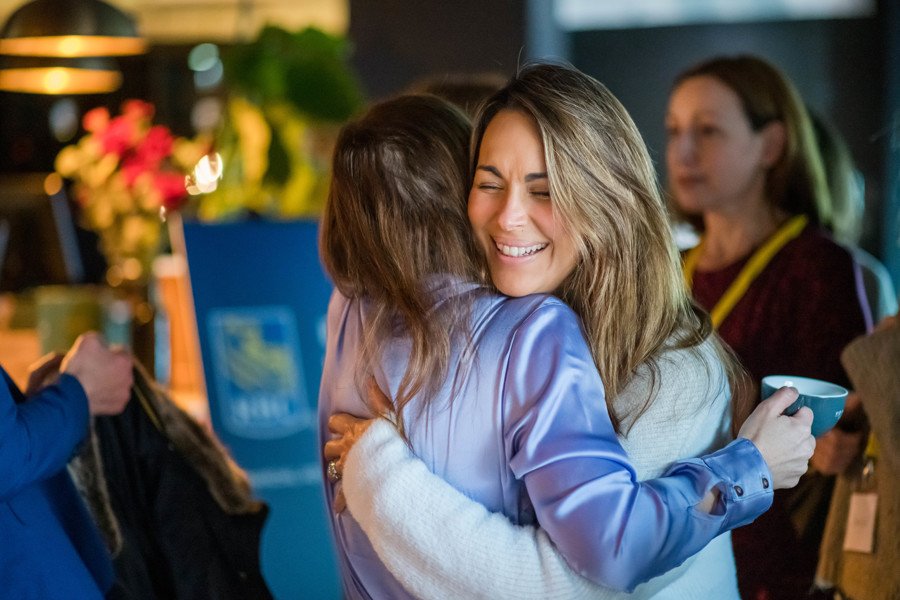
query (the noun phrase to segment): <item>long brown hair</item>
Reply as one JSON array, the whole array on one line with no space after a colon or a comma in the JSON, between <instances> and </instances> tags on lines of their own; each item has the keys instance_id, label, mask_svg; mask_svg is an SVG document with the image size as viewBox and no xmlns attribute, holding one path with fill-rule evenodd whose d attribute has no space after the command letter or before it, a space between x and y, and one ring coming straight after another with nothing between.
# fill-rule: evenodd
<instances>
[{"instance_id":1,"label":"long brown hair","mask_svg":"<svg viewBox=\"0 0 900 600\"><path fill-rule=\"evenodd\" d=\"M594 79L570 67L548 64L525 66L507 86L487 101L474 125L470 177L478 160L481 138L494 116L503 109L517 110L533 118L541 133L553 208L557 217L576 242L581 261L556 293L581 317L592 353L606 390L612 419L617 431L624 416L616 410L615 399L643 364L650 367L654 382L640 415L650 406L658 389L658 359L668 348L696 348L712 336L732 383L735 422L743 422L748 401L738 363L716 338L707 315L693 303L681 274L680 257L671 234L666 208L658 187L655 171L643 140L627 111L606 87Z\"/></svg>"},{"instance_id":2,"label":"long brown hair","mask_svg":"<svg viewBox=\"0 0 900 600\"><path fill-rule=\"evenodd\" d=\"M784 125L786 135L783 154L769 170L766 179L766 198L773 206L789 213L806 215L814 223L830 226L832 219L832 203L811 120L798 93L787 77L773 65L755 56L715 57L688 69L677 76L673 85L673 91L686 80L703 76L715 78L734 92L739 98L744 112L753 131L759 131L769 123L777 121ZM702 230L702 221L688 220Z\"/></svg>"},{"instance_id":3,"label":"long brown hair","mask_svg":"<svg viewBox=\"0 0 900 600\"><path fill-rule=\"evenodd\" d=\"M465 115L445 101L429 95L407 95L379 103L340 131L333 156L332 180L322 222L320 252L325 268L342 294L350 298L364 298L371 306L364 338L361 372L367 372L375 358L381 356L385 345L402 335L410 341L410 358L396 397L399 430L403 433L402 408L417 393L428 399L443 381L447 373L452 341L468 324L466 305L449 300L443 303L440 311L432 310L435 301L426 286L432 276L445 274L473 281L478 275L475 262L478 252L473 242L466 214L466 190L467 148L471 127Z\"/></svg>"}]
</instances>

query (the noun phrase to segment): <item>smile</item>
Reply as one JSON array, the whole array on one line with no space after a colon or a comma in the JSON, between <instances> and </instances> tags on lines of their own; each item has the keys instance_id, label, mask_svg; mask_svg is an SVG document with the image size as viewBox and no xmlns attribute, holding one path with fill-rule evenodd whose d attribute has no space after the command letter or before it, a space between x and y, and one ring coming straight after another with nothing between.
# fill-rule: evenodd
<instances>
[{"instance_id":1,"label":"smile","mask_svg":"<svg viewBox=\"0 0 900 600\"><path fill-rule=\"evenodd\" d=\"M523 257L532 255L546 248L549 244L546 243L527 246L510 246L496 242L494 243L501 255L517 258L515 257Z\"/></svg>"}]
</instances>

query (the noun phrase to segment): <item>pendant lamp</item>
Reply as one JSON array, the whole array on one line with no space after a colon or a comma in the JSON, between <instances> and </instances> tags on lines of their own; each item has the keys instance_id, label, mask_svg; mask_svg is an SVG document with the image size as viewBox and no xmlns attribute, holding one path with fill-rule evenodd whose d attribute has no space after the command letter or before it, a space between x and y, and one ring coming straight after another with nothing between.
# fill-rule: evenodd
<instances>
[{"instance_id":1,"label":"pendant lamp","mask_svg":"<svg viewBox=\"0 0 900 600\"><path fill-rule=\"evenodd\" d=\"M20 7L9 18L0 33L0 54L26 56L63 57L67 58L135 55L146 52L146 43L138 34L134 21L127 15L115 7L100 0L33 0Z\"/></svg>"},{"instance_id":2,"label":"pendant lamp","mask_svg":"<svg viewBox=\"0 0 900 600\"><path fill-rule=\"evenodd\" d=\"M122 80L122 74L111 59L99 58L53 59L24 57L4 57L0 65L0 91L51 95L96 94L112 92L120 87Z\"/></svg>"},{"instance_id":3,"label":"pendant lamp","mask_svg":"<svg viewBox=\"0 0 900 600\"><path fill-rule=\"evenodd\" d=\"M100 0L34 0L23 5L11 15L0 32L0 54L6 55L0 67L0 90L5 91L44 94L94 94L115 91L121 84L122 76L116 66L106 57L136 55L146 51L146 43L138 34L134 20L114 6Z\"/></svg>"}]
</instances>

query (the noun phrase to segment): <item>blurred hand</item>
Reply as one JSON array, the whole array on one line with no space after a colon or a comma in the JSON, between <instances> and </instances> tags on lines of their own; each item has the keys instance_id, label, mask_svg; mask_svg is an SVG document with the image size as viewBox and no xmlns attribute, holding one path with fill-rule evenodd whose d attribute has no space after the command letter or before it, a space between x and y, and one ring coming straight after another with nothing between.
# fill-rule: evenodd
<instances>
[{"instance_id":1,"label":"blurred hand","mask_svg":"<svg viewBox=\"0 0 900 600\"><path fill-rule=\"evenodd\" d=\"M34 364L29 367L29 371L27 385L25 391L25 396L32 396L45 386L50 385L58 378L60 365L63 359L63 355L54 352L46 355L41 358Z\"/></svg>"},{"instance_id":2,"label":"blurred hand","mask_svg":"<svg viewBox=\"0 0 900 600\"><path fill-rule=\"evenodd\" d=\"M837 475L842 473L861 455L865 438L862 431L846 432L840 429L834 428L818 438L816 448L810 463L815 470L826 475Z\"/></svg>"},{"instance_id":3,"label":"blurred hand","mask_svg":"<svg viewBox=\"0 0 900 600\"><path fill-rule=\"evenodd\" d=\"M132 358L125 350L108 348L97 332L88 332L80 336L61 362L60 370L77 378L87 395L90 414L95 415L113 415L121 413L129 399L133 381L132 366Z\"/></svg>"},{"instance_id":4,"label":"blurred hand","mask_svg":"<svg viewBox=\"0 0 900 600\"><path fill-rule=\"evenodd\" d=\"M898 326L898 323L900 323L900 315L893 315L885 318L875 326L875 331L882 331L894 327Z\"/></svg>"},{"instance_id":5,"label":"blurred hand","mask_svg":"<svg viewBox=\"0 0 900 600\"><path fill-rule=\"evenodd\" d=\"M803 407L792 416L782 415L783 411L798 398L796 389L784 387L767 399L760 403L740 429L739 436L746 438L755 444L765 460L773 477L772 485L774 489L790 488L796 485L800 478L807 470L809 460L816 446L816 441L810 430L814 414L807 407Z\"/></svg>"}]
</instances>

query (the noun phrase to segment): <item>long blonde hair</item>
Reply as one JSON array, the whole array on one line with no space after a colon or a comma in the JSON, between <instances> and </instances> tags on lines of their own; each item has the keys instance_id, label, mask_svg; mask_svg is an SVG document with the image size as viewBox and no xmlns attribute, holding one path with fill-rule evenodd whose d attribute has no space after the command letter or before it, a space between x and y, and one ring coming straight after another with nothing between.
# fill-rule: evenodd
<instances>
[{"instance_id":1,"label":"long blonde hair","mask_svg":"<svg viewBox=\"0 0 900 600\"><path fill-rule=\"evenodd\" d=\"M440 311L432 310L436 301L427 286L432 276L447 275L474 281L479 272L475 265L477 254L466 214L467 148L471 127L467 118L455 107L432 95L407 95L377 104L340 132L333 155L332 180L322 222L320 252L324 264L336 287L347 297L364 299L370 306L361 355L361 376L366 375L388 345L402 338L410 342L409 362L395 398L399 429L403 435L402 408L419 392L427 403L447 375L452 342L468 328L468 308L462 300L444 299Z\"/></svg>"},{"instance_id":2,"label":"long blonde hair","mask_svg":"<svg viewBox=\"0 0 900 600\"><path fill-rule=\"evenodd\" d=\"M618 431L622 418L633 415L617 414L615 399L643 364L650 366L654 383L639 415L646 411L657 392L658 358L669 348L696 348L712 336L726 367L733 389L735 425L743 421L746 411L740 366L716 338L707 314L693 303L681 274L680 257L671 234L667 213L645 144L627 111L604 85L571 67L547 64L525 66L507 86L487 101L474 125L470 177L478 158L481 138L493 117L503 109L519 110L534 119L541 133L552 201L556 216L576 242L581 260L557 292L582 319L594 361L604 381L612 420Z\"/></svg>"}]
</instances>

